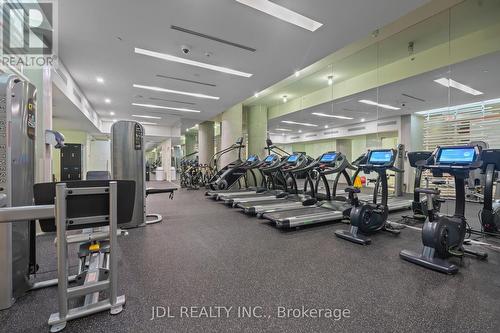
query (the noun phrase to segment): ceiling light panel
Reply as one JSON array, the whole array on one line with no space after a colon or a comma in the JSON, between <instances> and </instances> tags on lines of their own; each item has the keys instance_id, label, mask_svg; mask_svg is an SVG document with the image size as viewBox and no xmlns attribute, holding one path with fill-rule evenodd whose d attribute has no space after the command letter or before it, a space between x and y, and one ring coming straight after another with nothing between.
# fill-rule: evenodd
<instances>
[{"instance_id":1,"label":"ceiling light panel","mask_svg":"<svg viewBox=\"0 0 500 333\"><path fill-rule=\"evenodd\" d=\"M278 131L287 132L292 132L292 130L283 128L277 128L274 130Z\"/></svg>"},{"instance_id":2,"label":"ceiling light panel","mask_svg":"<svg viewBox=\"0 0 500 333\"><path fill-rule=\"evenodd\" d=\"M183 108L179 108L162 106L158 105L151 104L133 103L131 104L134 106L138 106L147 108L160 109L172 110L176 111L187 112L199 113L202 111Z\"/></svg>"},{"instance_id":3,"label":"ceiling light panel","mask_svg":"<svg viewBox=\"0 0 500 333\"><path fill-rule=\"evenodd\" d=\"M369 105L371 105L386 109L393 110L400 110L400 108L385 104L378 103L370 100L359 100L358 102Z\"/></svg>"},{"instance_id":4,"label":"ceiling light panel","mask_svg":"<svg viewBox=\"0 0 500 333\"><path fill-rule=\"evenodd\" d=\"M354 119L355 118L344 116L334 115L322 113L313 112L312 114L321 117L325 117L341 119L350 120Z\"/></svg>"},{"instance_id":5,"label":"ceiling light panel","mask_svg":"<svg viewBox=\"0 0 500 333\"><path fill-rule=\"evenodd\" d=\"M309 123L305 123L292 121L281 121L282 123L298 125L309 127L318 127L318 125Z\"/></svg>"},{"instance_id":6,"label":"ceiling light panel","mask_svg":"<svg viewBox=\"0 0 500 333\"><path fill-rule=\"evenodd\" d=\"M310 31L314 31L321 27L323 24L293 11L268 0L235 0L238 2L265 13L281 20L295 25Z\"/></svg>"},{"instance_id":7,"label":"ceiling light panel","mask_svg":"<svg viewBox=\"0 0 500 333\"><path fill-rule=\"evenodd\" d=\"M132 115L132 117L142 118L149 119L161 119L163 118L155 116L141 115Z\"/></svg>"},{"instance_id":8,"label":"ceiling light panel","mask_svg":"<svg viewBox=\"0 0 500 333\"><path fill-rule=\"evenodd\" d=\"M254 74L247 73L224 67L209 64L196 61L175 56L158 52L153 51L140 48L135 48L135 53L144 55L160 59L179 63L193 66L224 73L249 78Z\"/></svg>"},{"instance_id":9,"label":"ceiling light panel","mask_svg":"<svg viewBox=\"0 0 500 333\"><path fill-rule=\"evenodd\" d=\"M475 96L481 95L484 93L482 92L472 88L469 86L463 84L452 79L442 78L433 81L435 82L442 85L446 87L451 87L460 90L464 92Z\"/></svg>"},{"instance_id":10,"label":"ceiling light panel","mask_svg":"<svg viewBox=\"0 0 500 333\"><path fill-rule=\"evenodd\" d=\"M221 97L212 96L199 93L192 93L190 92L180 91L168 89L158 87L150 86L143 85L133 84L133 87L136 88L154 91L161 92L176 94L190 96L200 98L219 100L220 98Z\"/></svg>"}]
</instances>

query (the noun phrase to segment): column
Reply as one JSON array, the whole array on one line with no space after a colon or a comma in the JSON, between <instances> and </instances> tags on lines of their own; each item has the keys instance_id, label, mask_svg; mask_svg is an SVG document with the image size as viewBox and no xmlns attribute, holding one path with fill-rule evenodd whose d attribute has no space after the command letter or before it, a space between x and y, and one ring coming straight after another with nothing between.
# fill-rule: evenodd
<instances>
[{"instance_id":1,"label":"column","mask_svg":"<svg viewBox=\"0 0 500 333\"><path fill-rule=\"evenodd\" d=\"M259 105L250 107L247 111L248 144L248 154L256 154L262 159L267 153L265 149L267 136L267 122L268 118L267 111L267 107L262 105Z\"/></svg>"},{"instance_id":2,"label":"column","mask_svg":"<svg viewBox=\"0 0 500 333\"><path fill-rule=\"evenodd\" d=\"M172 153L171 151L172 147L171 142L171 138L168 138L168 139L162 142L161 145L161 156L162 166L164 170L165 174L165 179L169 181L171 181L171 170L170 172L171 164L171 159Z\"/></svg>"},{"instance_id":3,"label":"column","mask_svg":"<svg viewBox=\"0 0 500 333\"><path fill-rule=\"evenodd\" d=\"M199 161L203 164L207 164L212 156L214 152L214 121L206 121L199 124L198 133L198 137Z\"/></svg>"},{"instance_id":4,"label":"column","mask_svg":"<svg viewBox=\"0 0 500 333\"><path fill-rule=\"evenodd\" d=\"M243 108L242 104L238 104L223 112L221 116L222 127L221 132L221 149L227 148L236 142L237 139L242 136L243 116ZM223 167L233 161L237 158L237 151L234 151L223 155L218 163L219 167Z\"/></svg>"},{"instance_id":5,"label":"column","mask_svg":"<svg viewBox=\"0 0 500 333\"><path fill-rule=\"evenodd\" d=\"M197 141L196 134L194 133L186 133L185 136L185 154L188 155L196 151L196 146L197 144L196 139Z\"/></svg>"},{"instance_id":6,"label":"column","mask_svg":"<svg viewBox=\"0 0 500 333\"><path fill-rule=\"evenodd\" d=\"M29 68L25 70L25 74L29 79L37 88L36 119L36 123L35 158L35 182L47 182L52 181L52 147L45 144L45 129L52 129L52 83L51 70L48 66L42 68Z\"/></svg>"},{"instance_id":7,"label":"column","mask_svg":"<svg viewBox=\"0 0 500 333\"><path fill-rule=\"evenodd\" d=\"M401 115L401 120L399 132L399 143L405 145L405 151L418 151L423 149L423 117L416 115ZM414 179L415 171L410 165L406 157L404 160L404 168L405 170L403 178L406 185L406 192L409 193L413 192L414 188Z\"/></svg>"}]
</instances>

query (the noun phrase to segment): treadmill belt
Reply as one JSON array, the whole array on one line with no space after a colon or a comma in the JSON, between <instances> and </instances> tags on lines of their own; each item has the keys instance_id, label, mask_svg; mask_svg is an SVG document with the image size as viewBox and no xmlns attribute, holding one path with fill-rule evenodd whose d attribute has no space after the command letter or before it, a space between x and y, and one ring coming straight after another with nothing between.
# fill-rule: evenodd
<instances>
[{"instance_id":1,"label":"treadmill belt","mask_svg":"<svg viewBox=\"0 0 500 333\"><path fill-rule=\"evenodd\" d=\"M290 210L271 213L265 213L262 218L268 219L273 221L277 220L286 219L292 217L305 215L314 214L325 211L328 211L333 212L333 210L328 209L315 206L315 207L306 208L298 209L294 209Z\"/></svg>"}]
</instances>

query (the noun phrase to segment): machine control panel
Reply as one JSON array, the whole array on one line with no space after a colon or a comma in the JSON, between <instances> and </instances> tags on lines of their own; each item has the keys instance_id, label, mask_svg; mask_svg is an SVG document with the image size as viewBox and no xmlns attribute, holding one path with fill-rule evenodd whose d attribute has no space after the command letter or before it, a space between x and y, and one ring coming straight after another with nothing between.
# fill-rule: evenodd
<instances>
[{"instance_id":1,"label":"machine control panel","mask_svg":"<svg viewBox=\"0 0 500 333\"><path fill-rule=\"evenodd\" d=\"M137 123L136 123L134 127L134 149L137 150L142 150L143 140L143 129L141 125Z\"/></svg>"},{"instance_id":2,"label":"machine control panel","mask_svg":"<svg viewBox=\"0 0 500 333\"><path fill-rule=\"evenodd\" d=\"M377 165L390 165L392 166L394 162L394 151L389 149L390 150L374 150L370 151L368 158L368 164Z\"/></svg>"},{"instance_id":3,"label":"machine control panel","mask_svg":"<svg viewBox=\"0 0 500 333\"><path fill-rule=\"evenodd\" d=\"M320 164L327 165L335 164L338 154L335 152L329 152L322 155L319 161Z\"/></svg>"},{"instance_id":4,"label":"machine control panel","mask_svg":"<svg viewBox=\"0 0 500 333\"><path fill-rule=\"evenodd\" d=\"M459 164L463 165L472 163L476 158L476 152L474 147L447 147L445 148L441 148L439 149L436 161L437 164Z\"/></svg>"}]
</instances>

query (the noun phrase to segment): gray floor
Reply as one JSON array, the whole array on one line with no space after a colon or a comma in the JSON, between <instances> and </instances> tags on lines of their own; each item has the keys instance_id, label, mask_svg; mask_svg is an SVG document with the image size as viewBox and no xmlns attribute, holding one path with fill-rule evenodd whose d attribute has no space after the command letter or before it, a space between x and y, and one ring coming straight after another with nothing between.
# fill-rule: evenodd
<instances>
[{"instance_id":1,"label":"gray floor","mask_svg":"<svg viewBox=\"0 0 500 333\"><path fill-rule=\"evenodd\" d=\"M283 232L260 220L248 217L236 210L231 210L204 197L202 191L179 190L172 202L166 194L148 197L148 211L162 213L166 219L163 223L129 231L129 236L120 239L120 291L128 297L125 310L116 317L103 313L68 323L67 332L285 332L497 332L500 325L500 253L489 250L489 260L482 262L466 257L457 276L446 276L402 261L398 256L400 249L420 249L420 232L406 228L398 238L386 233L374 235L370 247L364 247L336 238L333 231L348 225L330 224L314 226L296 231ZM48 330L47 319L56 308L56 290L52 288L33 292L20 299L10 310L0 312L0 332L42 332ZM263 306L266 318L237 318L234 309L229 318L179 318L180 306ZM350 309L351 316L342 320L277 318L278 306L296 307ZM54 276L55 260L51 257L54 252L51 237L41 237L39 251L41 271L40 277ZM177 318L150 320L152 306L169 306ZM478 208L469 204L471 220ZM397 220L399 215L391 215L391 220ZM445 212L453 207L443 207Z\"/></svg>"}]
</instances>

